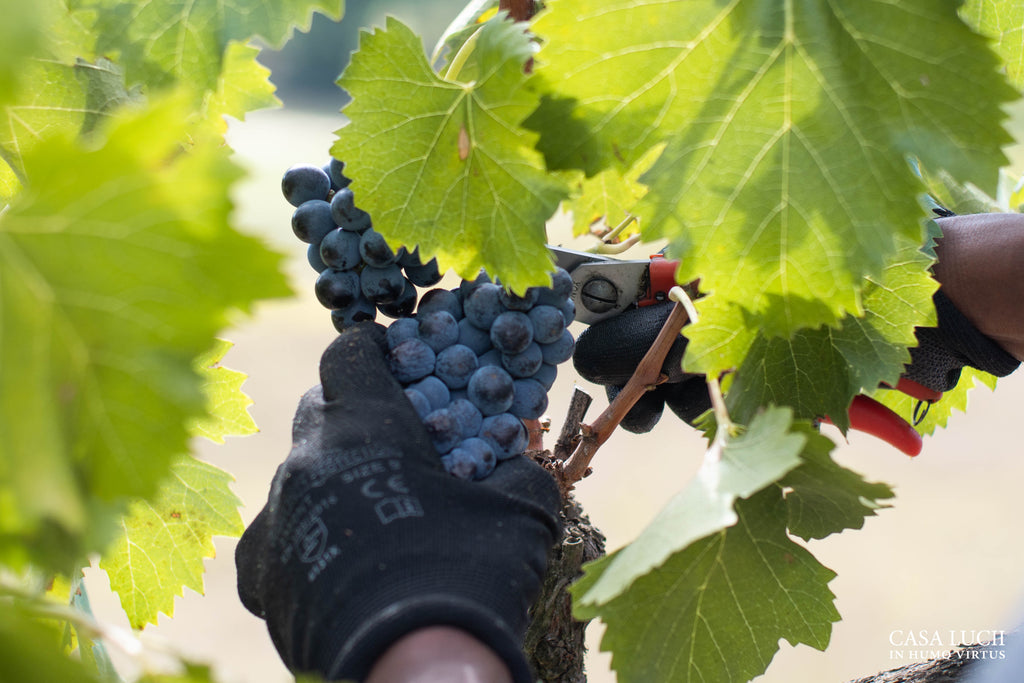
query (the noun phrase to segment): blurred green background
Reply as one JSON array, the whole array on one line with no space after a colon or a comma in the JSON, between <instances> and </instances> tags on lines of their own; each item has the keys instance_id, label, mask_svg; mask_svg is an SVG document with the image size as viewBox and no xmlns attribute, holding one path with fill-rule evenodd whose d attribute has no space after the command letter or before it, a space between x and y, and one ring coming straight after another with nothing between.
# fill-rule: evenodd
<instances>
[{"instance_id":1,"label":"blurred green background","mask_svg":"<svg viewBox=\"0 0 1024 683\"><path fill-rule=\"evenodd\" d=\"M892 631L1010 629L1024 595L1024 552L1017 521L1024 516L1024 447L1016 429L1024 402L1024 371L1003 381L996 392L975 391L969 415L957 415L950 428L926 440L924 454L911 460L875 439L855 433L847 444L835 431L828 432L840 443L835 457L845 465L896 487L895 505L867 522L866 528L809 545L812 552L839 575L830 585L844 620L835 626L831 648L825 653L782 643L780 654L760 683L837 683L906 664L910 648L894 648L889 641ZM291 207L280 197L280 176L291 163L324 163L336 131L346 122L339 110L347 100L334 82L357 43L359 27L381 25L386 14L396 15L423 35L427 50L463 5L462 0L351 2L340 26L318 16L309 34L299 34L280 52L265 51L261 61L272 68L284 108L251 114L244 123L232 122L229 141L249 175L236 195L239 222L289 256L288 269L297 297L262 306L254 317L223 333L236 344L224 364L250 374L244 390L255 400L252 412L262 432L251 437L230 439L223 447L197 440L196 454L236 475L236 492L244 500L243 519L250 521L265 501L270 479L290 448L290 421L299 396L316 381L319 355L335 335L328 314L313 297L313 274L305 261L305 248L290 232ZM609 551L632 540L698 467L705 449L701 437L677 421L666 419L648 436L616 433L594 460L595 474L581 483L577 494L596 525L607 534ZM224 683L284 683L292 679L281 664L261 622L243 609L235 593L234 540L217 538L217 559L207 562L206 597L189 592L177 602L174 619L164 617L142 637L213 664ZM87 572L93 603L101 616L124 624L102 571ZM571 367L564 367L551 394L553 430L561 427L561 410L578 378ZM597 652L601 626L590 627L590 681L611 683L610 656ZM1016 174L1024 173L1024 155L1020 144L1011 149ZM558 241L566 226L553 223L550 241ZM596 390L593 412L604 408L603 390ZM1024 116L1017 114L1014 125L1020 139Z\"/></svg>"}]
</instances>

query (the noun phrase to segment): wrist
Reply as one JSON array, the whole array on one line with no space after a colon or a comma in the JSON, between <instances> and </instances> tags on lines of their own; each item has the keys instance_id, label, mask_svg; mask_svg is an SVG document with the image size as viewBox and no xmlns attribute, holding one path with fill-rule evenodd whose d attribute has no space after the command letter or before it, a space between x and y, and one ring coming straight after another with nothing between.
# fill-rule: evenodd
<instances>
[{"instance_id":1,"label":"wrist","mask_svg":"<svg viewBox=\"0 0 1024 683\"><path fill-rule=\"evenodd\" d=\"M412 632L399 639L385 651L372 667L365 683L511 683L512 676L504 661L492 650L479 640L461 629L445 626L430 626Z\"/></svg>"}]
</instances>

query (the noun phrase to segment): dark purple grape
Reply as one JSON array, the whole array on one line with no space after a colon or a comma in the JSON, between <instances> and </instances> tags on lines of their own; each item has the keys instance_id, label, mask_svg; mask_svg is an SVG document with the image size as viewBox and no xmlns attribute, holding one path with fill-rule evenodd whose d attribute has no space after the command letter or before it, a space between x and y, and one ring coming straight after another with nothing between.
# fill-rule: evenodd
<instances>
[{"instance_id":1,"label":"dark purple grape","mask_svg":"<svg viewBox=\"0 0 1024 683\"><path fill-rule=\"evenodd\" d=\"M537 305L549 305L560 307L571 295L574 287L571 275L564 268L557 268L552 275L552 286L539 290Z\"/></svg>"},{"instance_id":2,"label":"dark purple grape","mask_svg":"<svg viewBox=\"0 0 1024 683\"><path fill-rule=\"evenodd\" d=\"M318 273L324 271L328 267L322 260L320 254L319 246L315 244L310 244L307 248L307 260L310 266Z\"/></svg>"},{"instance_id":3,"label":"dark purple grape","mask_svg":"<svg viewBox=\"0 0 1024 683\"><path fill-rule=\"evenodd\" d=\"M361 264L362 260L359 250L360 239L358 234L336 228L325 236L320 244L320 256L323 262L331 267L343 270L353 270Z\"/></svg>"},{"instance_id":4,"label":"dark purple grape","mask_svg":"<svg viewBox=\"0 0 1024 683\"><path fill-rule=\"evenodd\" d=\"M462 441L457 421L448 409L433 410L423 420L423 424L435 447L439 454L444 454L450 451Z\"/></svg>"},{"instance_id":5,"label":"dark purple grape","mask_svg":"<svg viewBox=\"0 0 1024 683\"><path fill-rule=\"evenodd\" d=\"M547 344L542 344L541 349L544 362L552 365L556 365L565 361L572 357L574 346L574 341L570 332L566 329L559 338L554 342Z\"/></svg>"},{"instance_id":6,"label":"dark purple grape","mask_svg":"<svg viewBox=\"0 0 1024 683\"><path fill-rule=\"evenodd\" d=\"M502 354L502 365L509 373L514 378L525 378L530 377L538 371L543 363L543 356L541 348L536 342L531 342L523 351L517 354Z\"/></svg>"},{"instance_id":7,"label":"dark purple grape","mask_svg":"<svg viewBox=\"0 0 1024 683\"><path fill-rule=\"evenodd\" d=\"M287 201L294 206L298 207L305 202L312 200L325 200L330 190L330 180L325 172L321 168L307 164L299 164L289 168L282 177L282 191Z\"/></svg>"},{"instance_id":8,"label":"dark purple grape","mask_svg":"<svg viewBox=\"0 0 1024 683\"><path fill-rule=\"evenodd\" d=\"M557 376L557 366L545 363L542 363L541 368L531 377L540 383L546 390L550 390Z\"/></svg>"},{"instance_id":9,"label":"dark purple grape","mask_svg":"<svg viewBox=\"0 0 1024 683\"><path fill-rule=\"evenodd\" d=\"M563 301L560 307L566 326L570 324L575 320L576 308L574 301L568 298L567 300Z\"/></svg>"},{"instance_id":10,"label":"dark purple grape","mask_svg":"<svg viewBox=\"0 0 1024 683\"><path fill-rule=\"evenodd\" d=\"M436 376L451 389L459 389L464 388L468 385L469 379L478 368L478 362L477 355L469 347L458 344L452 344L438 353L434 371Z\"/></svg>"},{"instance_id":11,"label":"dark purple grape","mask_svg":"<svg viewBox=\"0 0 1024 683\"><path fill-rule=\"evenodd\" d=\"M409 318L400 318L388 326L385 333L385 339L389 350L393 349L399 344L410 339L414 339L418 338L418 321L414 318Z\"/></svg>"},{"instance_id":12,"label":"dark purple grape","mask_svg":"<svg viewBox=\"0 0 1024 683\"><path fill-rule=\"evenodd\" d=\"M389 364L392 374L399 382L406 384L416 381L432 373L434 367L436 356L433 350L419 338L405 341L395 347L389 354Z\"/></svg>"},{"instance_id":13,"label":"dark purple grape","mask_svg":"<svg viewBox=\"0 0 1024 683\"><path fill-rule=\"evenodd\" d=\"M500 351L493 348L478 357L479 366L482 367L489 365L501 368L503 369L502 356Z\"/></svg>"},{"instance_id":14,"label":"dark purple grape","mask_svg":"<svg viewBox=\"0 0 1024 683\"><path fill-rule=\"evenodd\" d=\"M384 267L395 263L397 257L382 235L373 229L369 229L361 234L359 247L360 253L364 261L369 265L376 267Z\"/></svg>"},{"instance_id":15,"label":"dark purple grape","mask_svg":"<svg viewBox=\"0 0 1024 683\"><path fill-rule=\"evenodd\" d=\"M520 419L507 412L504 412L484 418L481 429L480 438L490 443L499 461L507 459L524 452L529 442L528 432Z\"/></svg>"},{"instance_id":16,"label":"dark purple grape","mask_svg":"<svg viewBox=\"0 0 1024 683\"><path fill-rule=\"evenodd\" d=\"M559 309L549 305L538 305L527 313L533 326L534 340L540 343L550 343L555 341L560 337L566 326L564 317Z\"/></svg>"},{"instance_id":17,"label":"dark purple grape","mask_svg":"<svg viewBox=\"0 0 1024 683\"><path fill-rule=\"evenodd\" d=\"M432 410L436 410L448 407L451 400L448 387L438 378L432 375L428 375L419 381L409 385L408 388L417 391L426 397L430 405Z\"/></svg>"},{"instance_id":18,"label":"dark purple grape","mask_svg":"<svg viewBox=\"0 0 1024 683\"><path fill-rule=\"evenodd\" d=\"M448 409L454 415L460 426L460 432L463 438L469 438L478 434L482 424L483 417L478 408L470 401L466 398L457 398L454 391L450 395L452 399Z\"/></svg>"},{"instance_id":19,"label":"dark purple grape","mask_svg":"<svg viewBox=\"0 0 1024 683\"><path fill-rule=\"evenodd\" d=\"M319 244L326 235L337 228L331 216L330 205L325 200L315 199L305 202L296 208L292 215L291 224L293 232L301 241L312 244Z\"/></svg>"},{"instance_id":20,"label":"dark purple grape","mask_svg":"<svg viewBox=\"0 0 1024 683\"><path fill-rule=\"evenodd\" d=\"M336 191L329 204L334 222L339 225L346 222L350 222L355 215L356 207L355 208L354 194L350 188L343 188Z\"/></svg>"},{"instance_id":21,"label":"dark purple grape","mask_svg":"<svg viewBox=\"0 0 1024 683\"><path fill-rule=\"evenodd\" d=\"M342 309L352 304L360 294L360 278L356 273L349 271L344 271L333 268L328 268L322 272L316 281L314 289L317 297L321 304L329 309Z\"/></svg>"},{"instance_id":22,"label":"dark purple grape","mask_svg":"<svg viewBox=\"0 0 1024 683\"><path fill-rule=\"evenodd\" d=\"M509 412L517 417L524 419L537 419L542 416L548 405L547 389L539 382L533 379L515 379L514 384L514 399Z\"/></svg>"},{"instance_id":23,"label":"dark purple grape","mask_svg":"<svg viewBox=\"0 0 1024 683\"><path fill-rule=\"evenodd\" d=\"M388 303L377 303L377 307L380 312L389 317L398 319L406 317L412 314L416 304L416 289L414 285L403 277L405 284L403 291L395 301Z\"/></svg>"},{"instance_id":24,"label":"dark purple grape","mask_svg":"<svg viewBox=\"0 0 1024 683\"><path fill-rule=\"evenodd\" d=\"M478 286L486 282L491 282L490 278L487 274L485 270L482 269L474 280L462 280L459 289L462 294L463 300L469 297Z\"/></svg>"},{"instance_id":25,"label":"dark purple grape","mask_svg":"<svg viewBox=\"0 0 1024 683\"><path fill-rule=\"evenodd\" d=\"M446 311L437 311L423 315L418 315L420 338L430 346L436 353L454 344L458 341L459 331L458 325L454 317Z\"/></svg>"},{"instance_id":26,"label":"dark purple grape","mask_svg":"<svg viewBox=\"0 0 1024 683\"><path fill-rule=\"evenodd\" d=\"M373 227L371 216L366 212L356 207L353 219L346 219L338 223L341 228L347 231L358 233L360 234Z\"/></svg>"},{"instance_id":27,"label":"dark purple grape","mask_svg":"<svg viewBox=\"0 0 1024 683\"><path fill-rule=\"evenodd\" d=\"M427 263L422 265L405 267L406 276L416 285L422 287L429 287L439 283L443 276L439 268L435 257Z\"/></svg>"},{"instance_id":28,"label":"dark purple grape","mask_svg":"<svg viewBox=\"0 0 1024 683\"><path fill-rule=\"evenodd\" d=\"M512 377L502 368L488 365L479 368L471 377L467 388L469 400L486 416L494 415L506 411L511 405L514 398L514 387Z\"/></svg>"},{"instance_id":29,"label":"dark purple grape","mask_svg":"<svg viewBox=\"0 0 1024 683\"><path fill-rule=\"evenodd\" d=\"M376 318L376 310L371 302L360 296L351 304L344 308L332 310L331 315L332 321L337 331L342 332L354 325L361 322L372 321Z\"/></svg>"},{"instance_id":30,"label":"dark purple grape","mask_svg":"<svg viewBox=\"0 0 1024 683\"><path fill-rule=\"evenodd\" d=\"M467 450L460 447L453 450L441 456L441 462L446 472L460 479L468 481L475 478L477 469L477 464L473 454Z\"/></svg>"},{"instance_id":31,"label":"dark purple grape","mask_svg":"<svg viewBox=\"0 0 1024 683\"><path fill-rule=\"evenodd\" d=\"M394 302L402 295L406 287L406 279L402 276L400 268L393 264L383 268L365 266L360 273L360 286L365 297L376 304L386 304Z\"/></svg>"},{"instance_id":32,"label":"dark purple grape","mask_svg":"<svg viewBox=\"0 0 1024 683\"><path fill-rule=\"evenodd\" d=\"M490 330L491 342L495 348L506 354L517 354L525 350L533 340L533 329L531 321L527 315L519 311L506 311L495 318Z\"/></svg>"},{"instance_id":33,"label":"dark purple grape","mask_svg":"<svg viewBox=\"0 0 1024 683\"><path fill-rule=\"evenodd\" d=\"M482 330L490 331L495 320L499 315L506 311L500 300L501 287L492 283L482 283L463 301L463 308L465 316L474 326Z\"/></svg>"},{"instance_id":34,"label":"dark purple grape","mask_svg":"<svg viewBox=\"0 0 1024 683\"><path fill-rule=\"evenodd\" d=\"M500 298L501 302L507 309L516 311L527 312L536 304L538 296L538 292L537 288L528 288L524 294L520 295L504 289L500 290Z\"/></svg>"},{"instance_id":35,"label":"dark purple grape","mask_svg":"<svg viewBox=\"0 0 1024 683\"><path fill-rule=\"evenodd\" d=\"M333 158L322 168L327 174L330 180L332 189L337 190L347 187L352 181L343 174L345 163Z\"/></svg>"},{"instance_id":36,"label":"dark purple grape","mask_svg":"<svg viewBox=\"0 0 1024 683\"><path fill-rule=\"evenodd\" d=\"M455 293L449 290L439 288L437 289L432 289L423 294L419 302L417 309L417 314L421 315L438 310L443 310L447 311L457 320L463 318L463 312L461 303Z\"/></svg>"},{"instance_id":37,"label":"dark purple grape","mask_svg":"<svg viewBox=\"0 0 1024 683\"><path fill-rule=\"evenodd\" d=\"M492 348L489 333L478 328L472 325L466 317L458 321L459 329L459 334L458 343L468 347L474 351L478 356L482 355Z\"/></svg>"},{"instance_id":38,"label":"dark purple grape","mask_svg":"<svg viewBox=\"0 0 1024 683\"><path fill-rule=\"evenodd\" d=\"M404 392L409 399L417 413L421 419L425 417L433 410L428 400L421 392L408 388Z\"/></svg>"}]
</instances>

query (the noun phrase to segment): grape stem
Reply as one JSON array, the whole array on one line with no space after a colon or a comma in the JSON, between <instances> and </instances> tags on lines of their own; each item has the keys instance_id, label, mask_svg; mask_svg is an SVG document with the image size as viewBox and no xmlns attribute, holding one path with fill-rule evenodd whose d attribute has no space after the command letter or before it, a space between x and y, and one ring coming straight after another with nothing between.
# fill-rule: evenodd
<instances>
[{"instance_id":1,"label":"grape stem","mask_svg":"<svg viewBox=\"0 0 1024 683\"><path fill-rule=\"evenodd\" d=\"M696 313L692 303L680 287L673 287L669 295L676 303L651 346L624 387L610 404L592 424L580 426L580 441L571 457L559 471L560 484L564 492L568 491L590 471L590 463L598 449L610 436L635 403L644 393L665 381L666 377L661 371L666 355L683 327Z\"/></svg>"},{"instance_id":2,"label":"grape stem","mask_svg":"<svg viewBox=\"0 0 1024 683\"><path fill-rule=\"evenodd\" d=\"M553 458L560 462L564 461L572 454L579 444L580 436L580 426L593 400L589 394L577 386L570 400L566 418L553 450Z\"/></svg>"}]
</instances>

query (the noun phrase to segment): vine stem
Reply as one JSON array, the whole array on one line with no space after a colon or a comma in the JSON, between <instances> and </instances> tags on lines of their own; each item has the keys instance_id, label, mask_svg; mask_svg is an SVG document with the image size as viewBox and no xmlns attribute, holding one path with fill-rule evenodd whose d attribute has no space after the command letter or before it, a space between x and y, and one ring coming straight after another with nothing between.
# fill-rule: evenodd
<instances>
[{"instance_id":1,"label":"vine stem","mask_svg":"<svg viewBox=\"0 0 1024 683\"><path fill-rule=\"evenodd\" d=\"M666 377L661 370L669 350L678 337L681 329L697 312L681 287L672 287L669 297L676 302L654 342L641 361L631 378L611 403L591 425L580 425L581 436L579 444L570 458L559 471L560 483L563 489L569 491L577 482L588 474L590 463L599 448L603 445L636 402L644 393L665 381Z\"/></svg>"},{"instance_id":2,"label":"vine stem","mask_svg":"<svg viewBox=\"0 0 1024 683\"><path fill-rule=\"evenodd\" d=\"M470 56L474 52L482 27L476 30L463 44L452 60L444 74L444 80L451 82L456 82L461 70Z\"/></svg>"},{"instance_id":3,"label":"vine stem","mask_svg":"<svg viewBox=\"0 0 1024 683\"><path fill-rule=\"evenodd\" d=\"M500 0L498 9L508 11L510 17L516 21L527 21L532 17L536 10L535 4L534 0Z\"/></svg>"}]
</instances>

